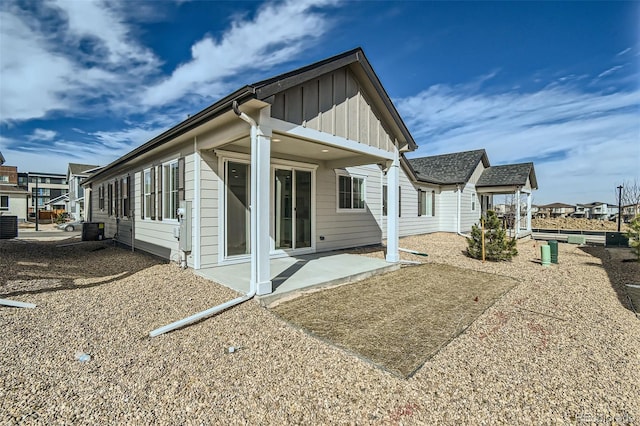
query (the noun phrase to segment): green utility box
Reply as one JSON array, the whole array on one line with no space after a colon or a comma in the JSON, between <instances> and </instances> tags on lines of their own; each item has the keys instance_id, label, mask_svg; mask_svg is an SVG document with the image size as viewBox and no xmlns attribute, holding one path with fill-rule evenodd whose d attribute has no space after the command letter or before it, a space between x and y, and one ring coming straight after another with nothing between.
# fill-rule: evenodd
<instances>
[{"instance_id":1,"label":"green utility box","mask_svg":"<svg viewBox=\"0 0 640 426\"><path fill-rule=\"evenodd\" d=\"M606 232L605 245L607 247L629 247L629 240L623 233L619 232Z\"/></svg>"},{"instance_id":2,"label":"green utility box","mask_svg":"<svg viewBox=\"0 0 640 426\"><path fill-rule=\"evenodd\" d=\"M558 264L558 241L554 240L550 240L549 239L548 244L550 248L550 259L551 263Z\"/></svg>"}]
</instances>

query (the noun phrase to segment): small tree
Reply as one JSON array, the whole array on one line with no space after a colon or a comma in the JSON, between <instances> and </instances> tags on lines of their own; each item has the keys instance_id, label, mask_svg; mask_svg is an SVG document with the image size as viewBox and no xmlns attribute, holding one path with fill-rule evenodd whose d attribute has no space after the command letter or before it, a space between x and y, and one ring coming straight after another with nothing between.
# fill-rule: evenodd
<instances>
[{"instance_id":1,"label":"small tree","mask_svg":"<svg viewBox=\"0 0 640 426\"><path fill-rule=\"evenodd\" d=\"M629 223L629 229L625 235L625 236L629 238L629 241L633 251L637 257L637 259L640 263L640 215L638 215Z\"/></svg>"},{"instance_id":2,"label":"small tree","mask_svg":"<svg viewBox=\"0 0 640 426\"><path fill-rule=\"evenodd\" d=\"M499 219L494 211L489 210L487 213L484 226L485 230L485 259L493 261L508 260L517 255L516 238L509 238ZM468 248L468 254L472 257L478 259L482 258L482 228L476 224L472 226L471 236L467 238Z\"/></svg>"}]
</instances>

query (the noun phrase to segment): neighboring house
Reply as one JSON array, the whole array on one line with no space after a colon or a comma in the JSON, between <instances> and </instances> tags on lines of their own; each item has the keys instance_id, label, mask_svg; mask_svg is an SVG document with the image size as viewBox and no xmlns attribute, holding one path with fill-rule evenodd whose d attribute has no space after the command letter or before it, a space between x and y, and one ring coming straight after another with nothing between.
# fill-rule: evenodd
<instances>
[{"instance_id":1,"label":"neighboring house","mask_svg":"<svg viewBox=\"0 0 640 426\"><path fill-rule=\"evenodd\" d=\"M472 226L477 223L481 215L492 209L494 195L511 195L520 202L515 203L514 220L511 226L516 236L521 237L531 233L531 191L538 188L533 163L528 163L490 166L485 149L409 159L409 164L414 171L418 182L429 183L436 186L438 209L439 214L438 231L463 233L470 231ZM525 208L521 209L521 194L526 195ZM508 213L505 205L505 210L502 214Z\"/></svg>"},{"instance_id":2,"label":"neighboring house","mask_svg":"<svg viewBox=\"0 0 640 426\"><path fill-rule=\"evenodd\" d=\"M6 215L17 216L19 221L25 221L27 217L27 202L29 194L26 190L18 186L18 176L17 167L11 166L6 166L2 165L0 168L0 215Z\"/></svg>"},{"instance_id":3,"label":"neighboring house","mask_svg":"<svg viewBox=\"0 0 640 426\"><path fill-rule=\"evenodd\" d=\"M603 220L608 218L609 214L609 209L607 203L599 202L595 202L587 204L577 204L575 208L575 212L571 216L584 218L589 219L596 219Z\"/></svg>"},{"instance_id":4,"label":"neighboring house","mask_svg":"<svg viewBox=\"0 0 640 426\"><path fill-rule=\"evenodd\" d=\"M623 206L622 207L622 220L625 222L629 222L638 215L640 215L640 203L638 204L631 204Z\"/></svg>"},{"instance_id":5,"label":"neighboring house","mask_svg":"<svg viewBox=\"0 0 640 426\"><path fill-rule=\"evenodd\" d=\"M82 183L91 173L96 171L100 167L95 165L87 165L83 164L69 163L66 177L69 187L68 196L66 202L66 211L72 214L76 220L80 220L85 219L84 194L84 190Z\"/></svg>"},{"instance_id":6,"label":"neighboring house","mask_svg":"<svg viewBox=\"0 0 640 426\"><path fill-rule=\"evenodd\" d=\"M29 214L35 214L36 198L39 210L65 210L66 206L64 200L58 197L68 193L68 187L66 175L62 174L31 172L26 172L27 189L30 194L29 210ZM59 200L56 204L49 202L54 198Z\"/></svg>"},{"instance_id":7,"label":"neighboring house","mask_svg":"<svg viewBox=\"0 0 640 426\"><path fill-rule=\"evenodd\" d=\"M484 150L446 155L437 173L426 165L430 157L408 160L402 154L416 149L416 145L361 49L356 49L300 69L243 87L91 175L83 182L89 221L105 222L105 236L168 259L177 259L198 271L236 263L250 263L251 279L259 294L272 293L269 259L375 244L387 240L386 261L399 262L398 236L441 231L468 231L490 205L493 193L524 192L537 188L532 163L523 181L519 173L525 168L490 167ZM452 171L447 162L457 165Z\"/></svg>"},{"instance_id":8,"label":"neighboring house","mask_svg":"<svg viewBox=\"0 0 640 426\"><path fill-rule=\"evenodd\" d=\"M567 217L574 214L576 207L572 205L557 202L545 205L538 206L538 210L539 214L545 214L547 217L552 218Z\"/></svg>"}]
</instances>

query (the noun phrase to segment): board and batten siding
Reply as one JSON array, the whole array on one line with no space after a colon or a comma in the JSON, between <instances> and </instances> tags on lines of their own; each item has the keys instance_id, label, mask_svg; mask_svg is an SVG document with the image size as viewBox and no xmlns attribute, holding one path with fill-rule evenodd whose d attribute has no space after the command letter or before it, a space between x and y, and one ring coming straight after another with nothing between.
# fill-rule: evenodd
<instances>
[{"instance_id":1,"label":"board and batten siding","mask_svg":"<svg viewBox=\"0 0 640 426\"><path fill-rule=\"evenodd\" d=\"M351 140L387 151L393 151L394 145L389 132L385 129L373 104L363 88L348 68L341 68L300 85L288 89L275 95L271 110L272 117L326 133Z\"/></svg>"}]
</instances>

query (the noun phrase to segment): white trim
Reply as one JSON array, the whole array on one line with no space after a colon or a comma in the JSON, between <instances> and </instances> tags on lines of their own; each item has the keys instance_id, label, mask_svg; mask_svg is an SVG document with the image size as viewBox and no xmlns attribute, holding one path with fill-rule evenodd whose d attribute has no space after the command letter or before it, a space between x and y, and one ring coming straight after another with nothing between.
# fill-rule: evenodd
<instances>
[{"instance_id":1,"label":"white trim","mask_svg":"<svg viewBox=\"0 0 640 426\"><path fill-rule=\"evenodd\" d=\"M347 170L339 169L334 169L335 177L336 207L336 212L341 214L344 213L348 214L361 213L366 213L368 204L367 195L367 175L348 172ZM364 204L362 208L340 208L340 189L339 182L341 176L351 178L352 185L351 186L351 198L353 202L353 178L362 179L363 183L363 189L362 193L364 197Z\"/></svg>"},{"instance_id":2,"label":"white trim","mask_svg":"<svg viewBox=\"0 0 640 426\"><path fill-rule=\"evenodd\" d=\"M230 161L245 164L250 166L251 164L250 158L228 157L219 156L219 176L221 176L223 194L219 194L218 198L222 201L219 205L219 217L221 220L221 224L219 230L219 248L218 253L219 263L221 264L231 259L242 258L246 257L250 261L250 253L230 256L227 255L227 229L226 225L227 221L227 200L228 188L226 172L227 169L226 164Z\"/></svg>"},{"instance_id":3,"label":"white trim","mask_svg":"<svg viewBox=\"0 0 640 426\"><path fill-rule=\"evenodd\" d=\"M219 228L218 237L218 265L241 263L250 261L250 254L228 256L226 251L227 195L226 162L231 161L251 165L250 155L233 151L215 150L218 160L218 175L221 182L218 199L218 224ZM275 172L276 168L282 169L299 170L311 172L311 219L312 223L311 236L311 247L289 250L275 249L275 239L270 237L270 258L279 257L286 257L293 254L298 255L316 253L316 247L317 223L316 216L317 202L316 191L317 181L316 176L317 164L271 158L270 171L270 189L269 196L271 200L274 194L273 187ZM274 205L270 202L269 223L270 235L274 235L274 230L272 220L274 216Z\"/></svg>"},{"instance_id":4,"label":"white trim","mask_svg":"<svg viewBox=\"0 0 640 426\"><path fill-rule=\"evenodd\" d=\"M347 150L354 152L362 153L389 160L393 160L394 156L393 152L370 146L362 143L326 133L288 122L271 117L268 124L274 132L282 133L291 136L304 139Z\"/></svg>"},{"instance_id":5,"label":"white trim","mask_svg":"<svg viewBox=\"0 0 640 426\"><path fill-rule=\"evenodd\" d=\"M194 152L193 156L194 160L193 206L194 217L193 219L192 244L193 267L196 270L201 268L201 197L201 188L200 184L201 176L201 154L197 147L197 135L194 139ZM186 167L186 159L185 161L185 169Z\"/></svg>"},{"instance_id":6,"label":"white trim","mask_svg":"<svg viewBox=\"0 0 640 426\"><path fill-rule=\"evenodd\" d=\"M151 220L150 212L151 206L147 210L146 205L147 193L151 199L151 190L151 167L148 168L143 169L141 173L141 192L143 195L143 204L141 207L143 214L143 220ZM149 173L150 181L150 186L149 190L150 192L146 193L145 183L147 171ZM103 194L103 199L107 199L106 194ZM108 187L107 190L108 193ZM104 207L104 201L103 204Z\"/></svg>"},{"instance_id":7,"label":"white trim","mask_svg":"<svg viewBox=\"0 0 640 426\"><path fill-rule=\"evenodd\" d=\"M169 200L171 193L175 192L176 201L178 201L179 206L179 200L177 200L179 193L178 186L173 190L169 191L165 186L165 181L166 183L168 178L167 174L167 170L171 171L173 165L175 164L176 175L179 173L178 157L170 160L166 161L161 164L162 176L162 180L160 183L162 202L162 212L160 212L162 215L162 222L168 223L175 224L179 222L176 211L172 213L177 217L171 218L166 217L166 212L170 203ZM185 162L185 169L186 167L186 160ZM170 177L168 181L171 181Z\"/></svg>"},{"instance_id":8,"label":"white trim","mask_svg":"<svg viewBox=\"0 0 640 426\"><path fill-rule=\"evenodd\" d=\"M316 172L317 166L313 167L307 167L306 163L289 161L286 161L286 165L279 162L272 162L270 173L270 194L271 200L274 200L275 192L275 169L297 171L295 170L310 172L311 174L311 246L309 247L290 249L275 249L275 202L270 203L270 233L273 237L270 242L270 254L272 257L281 253L285 255L294 254L298 255L316 253L316 232L317 228L316 217ZM293 231L293 237L296 236L295 222L294 220ZM294 181L293 186L295 183L295 176ZM295 202L295 196L293 201ZM293 207L295 209L295 203Z\"/></svg>"}]
</instances>

